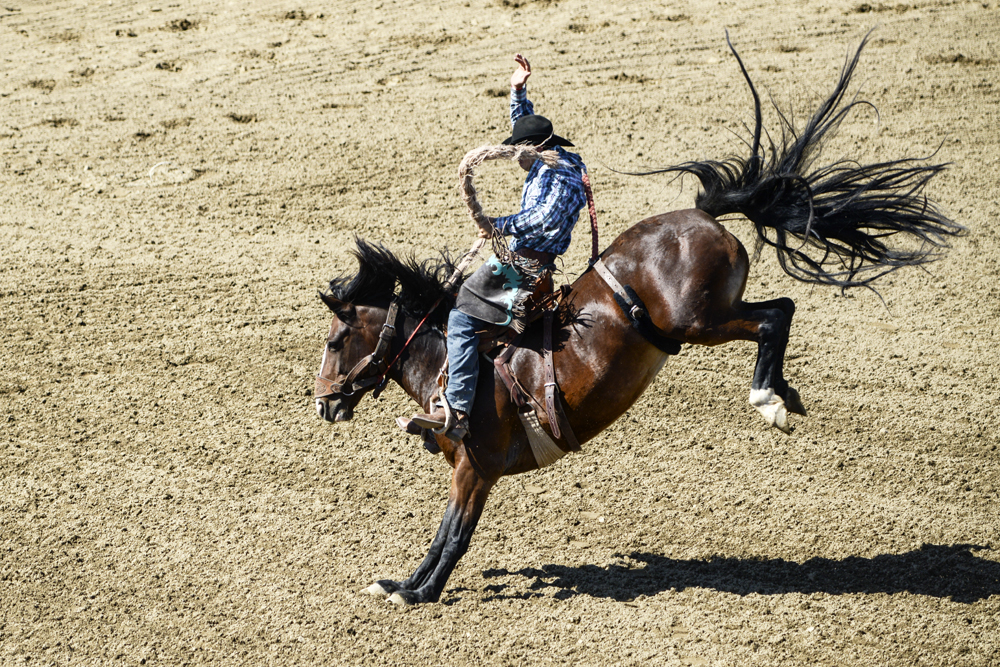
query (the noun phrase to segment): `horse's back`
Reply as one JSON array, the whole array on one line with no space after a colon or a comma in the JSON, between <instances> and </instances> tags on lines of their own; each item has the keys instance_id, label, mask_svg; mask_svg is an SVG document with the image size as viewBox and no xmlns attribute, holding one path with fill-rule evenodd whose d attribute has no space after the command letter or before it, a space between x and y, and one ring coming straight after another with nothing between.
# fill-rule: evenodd
<instances>
[{"instance_id":1,"label":"horse's back","mask_svg":"<svg viewBox=\"0 0 1000 667\"><path fill-rule=\"evenodd\" d=\"M644 219L626 230L612 242L603 254L605 263L611 266L621 262L627 263L638 262L644 263L653 262L661 266L666 262L681 268L689 268L709 262L727 264L738 263L740 254L746 255L742 245L722 224L700 209L687 209L657 215Z\"/></svg>"}]
</instances>

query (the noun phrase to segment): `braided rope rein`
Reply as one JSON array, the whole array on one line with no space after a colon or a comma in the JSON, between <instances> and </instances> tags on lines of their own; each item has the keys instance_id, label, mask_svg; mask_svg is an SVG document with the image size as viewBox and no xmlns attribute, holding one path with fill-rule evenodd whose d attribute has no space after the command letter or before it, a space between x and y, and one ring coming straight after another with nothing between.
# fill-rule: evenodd
<instances>
[{"instance_id":1,"label":"braided rope rein","mask_svg":"<svg viewBox=\"0 0 1000 667\"><path fill-rule=\"evenodd\" d=\"M582 181L584 185L589 215L591 223L592 247L592 254L590 262L592 265L596 262L599 256L598 222L597 221L596 207L594 199L590 180L588 175L585 171L582 175Z\"/></svg>"},{"instance_id":2,"label":"braided rope rein","mask_svg":"<svg viewBox=\"0 0 1000 667\"><path fill-rule=\"evenodd\" d=\"M459 166L459 186L460 192L469 210L471 218L477 226L488 233L497 256L503 260L513 260L514 258L502 234L494 226L490 217L486 216L479 201L474 183L475 169L485 161L498 159L517 160L528 158L541 161L548 166L555 167L561 162L556 151L538 151L534 147L523 145L505 145L493 146L487 145L469 151L463 158ZM460 278L465 269L469 266L485 244L486 238L479 238L462 258L455 271L445 284L449 291Z\"/></svg>"}]
</instances>

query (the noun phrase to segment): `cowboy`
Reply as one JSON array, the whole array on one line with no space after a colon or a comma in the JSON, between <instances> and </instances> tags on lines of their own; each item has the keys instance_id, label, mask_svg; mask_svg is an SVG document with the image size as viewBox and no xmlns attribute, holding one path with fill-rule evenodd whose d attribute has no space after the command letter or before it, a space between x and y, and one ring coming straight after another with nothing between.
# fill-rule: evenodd
<instances>
[{"instance_id":1,"label":"cowboy","mask_svg":"<svg viewBox=\"0 0 1000 667\"><path fill-rule=\"evenodd\" d=\"M549 281L554 259L567 250L580 210L587 202L583 176L587 169L579 156L563 149L574 146L571 142L555 134L550 120L535 114L527 95L526 83L531 74L530 64L524 56L516 54L517 67L511 77L510 112L513 134L502 143L509 145L524 144L556 152L561 160L556 167L529 158L520 160L520 166L529 173L523 188L520 213L493 219L493 233L511 237L508 253L501 259L495 254L463 284L449 317L447 339L449 378L444 397L452 411L454 419L446 436L459 443L468 433L468 415L473 404L478 374L479 356L477 350L480 332L494 325L523 326L516 318L525 314L519 309L541 282ZM414 415L411 422L424 429L441 429L447 424L447 413L442 405L429 414ZM492 231L480 229L480 237L489 238Z\"/></svg>"}]
</instances>

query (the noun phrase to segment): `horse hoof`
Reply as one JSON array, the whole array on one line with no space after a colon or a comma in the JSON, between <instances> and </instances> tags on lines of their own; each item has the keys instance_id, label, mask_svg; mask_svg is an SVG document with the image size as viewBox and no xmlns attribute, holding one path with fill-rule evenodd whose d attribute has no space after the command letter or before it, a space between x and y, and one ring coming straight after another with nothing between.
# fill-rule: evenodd
<instances>
[{"instance_id":1,"label":"horse hoof","mask_svg":"<svg viewBox=\"0 0 1000 667\"><path fill-rule=\"evenodd\" d=\"M770 389L753 389L750 394L750 404L758 410L769 424L787 434L792 431L788 422L788 411L783 400Z\"/></svg>"},{"instance_id":2,"label":"horse hoof","mask_svg":"<svg viewBox=\"0 0 1000 667\"><path fill-rule=\"evenodd\" d=\"M410 606L416 604L417 602L416 596L410 591L396 591L387 599L392 603L399 606Z\"/></svg>"},{"instance_id":3,"label":"horse hoof","mask_svg":"<svg viewBox=\"0 0 1000 667\"><path fill-rule=\"evenodd\" d=\"M770 424L786 434L791 434L791 428L788 422L788 411L783 403L777 407L774 416L774 421Z\"/></svg>"},{"instance_id":4,"label":"horse hoof","mask_svg":"<svg viewBox=\"0 0 1000 667\"><path fill-rule=\"evenodd\" d=\"M378 583L376 582L364 590L363 592L373 596L384 597L388 596L389 592Z\"/></svg>"},{"instance_id":5,"label":"horse hoof","mask_svg":"<svg viewBox=\"0 0 1000 667\"><path fill-rule=\"evenodd\" d=\"M801 401L799 393L793 387L788 387L785 399L785 404L788 411L799 415L806 416L807 414L806 410Z\"/></svg>"}]
</instances>

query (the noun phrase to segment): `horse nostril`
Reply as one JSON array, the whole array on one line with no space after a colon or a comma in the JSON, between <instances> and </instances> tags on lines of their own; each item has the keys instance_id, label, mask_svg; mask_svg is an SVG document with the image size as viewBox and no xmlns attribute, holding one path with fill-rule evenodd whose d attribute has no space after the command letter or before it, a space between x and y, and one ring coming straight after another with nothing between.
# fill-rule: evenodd
<instances>
[{"instance_id":1,"label":"horse nostril","mask_svg":"<svg viewBox=\"0 0 1000 667\"><path fill-rule=\"evenodd\" d=\"M318 413L321 418L326 419L325 410L325 401L322 399L316 399L316 408Z\"/></svg>"}]
</instances>

